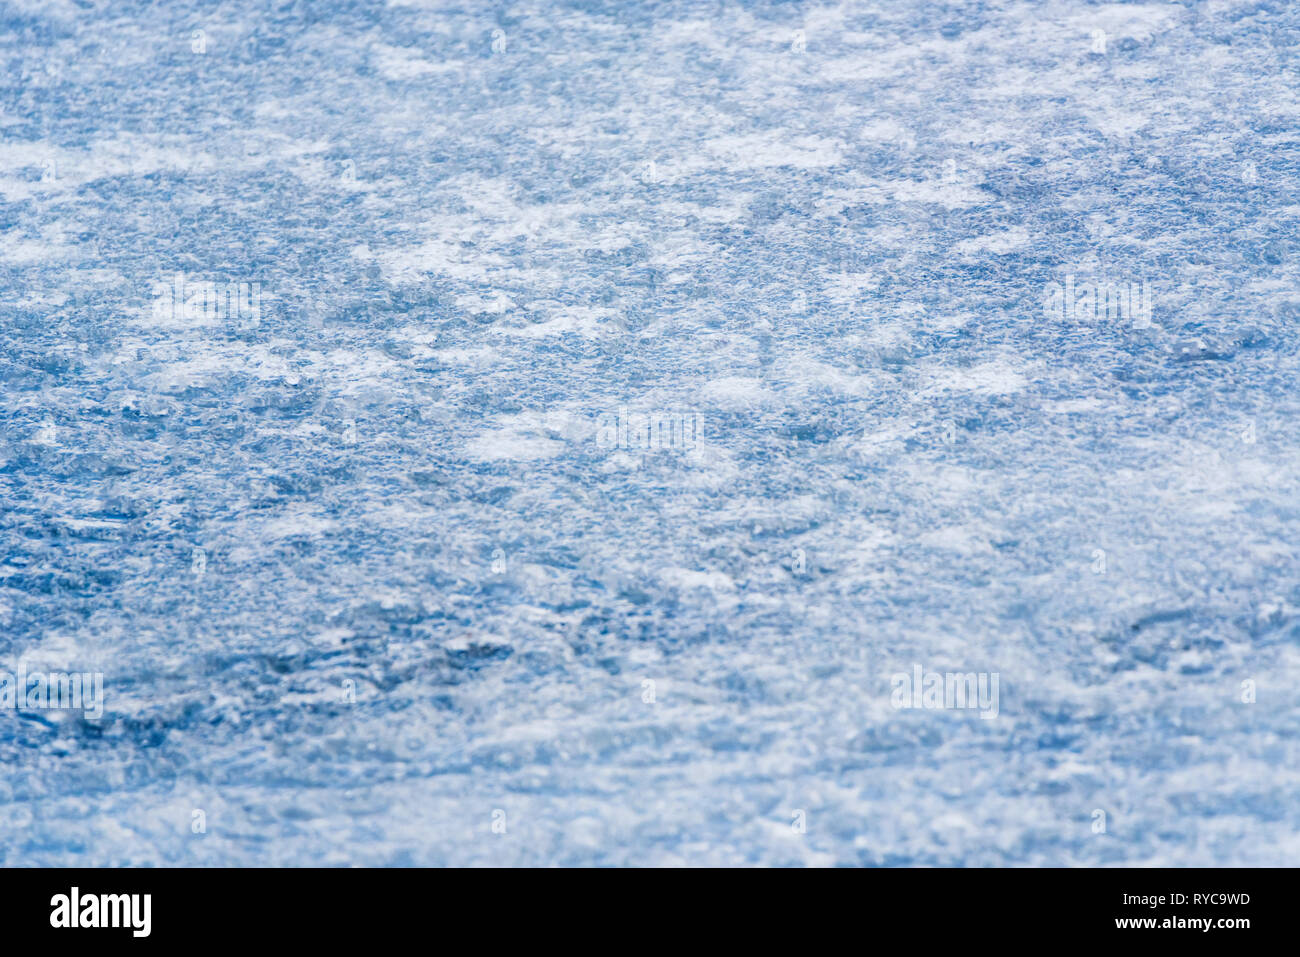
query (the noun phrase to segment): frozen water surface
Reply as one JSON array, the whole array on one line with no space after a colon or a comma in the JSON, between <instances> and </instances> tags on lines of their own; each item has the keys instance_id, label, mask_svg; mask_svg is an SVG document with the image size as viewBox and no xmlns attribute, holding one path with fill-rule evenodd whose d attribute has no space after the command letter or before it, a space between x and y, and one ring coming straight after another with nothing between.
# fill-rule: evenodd
<instances>
[{"instance_id":1,"label":"frozen water surface","mask_svg":"<svg viewBox=\"0 0 1300 957\"><path fill-rule=\"evenodd\" d=\"M102 672L105 714L12 706L0 711L0 863L48 865L457 864L1278 865L1297 860L1300 786L1300 441L1297 437L1300 9L1288 0L1158 3L103 2L15 0L0 4L0 284L0 664L5 670ZM893 676L916 670L998 676L997 709L899 707ZM1145 290L1152 312L1096 309L1097 284ZM670 447L638 448L637 424L659 423ZM206 282L226 307L186 308Z\"/></svg>"}]
</instances>

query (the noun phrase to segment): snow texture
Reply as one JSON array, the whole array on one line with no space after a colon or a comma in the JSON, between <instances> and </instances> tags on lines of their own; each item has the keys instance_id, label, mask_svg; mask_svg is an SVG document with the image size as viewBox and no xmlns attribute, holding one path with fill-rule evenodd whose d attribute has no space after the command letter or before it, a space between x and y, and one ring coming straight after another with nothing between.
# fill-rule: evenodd
<instances>
[{"instance_id":1,"label":"snow texture","mask_svg":"<svg viewBox=\"0 0 1300 957\"><path fill-rule=\"evenodd\" d=\"M16 706L0 709L0 862L9 865L1284 865L1300 857L1300 361L1294 337L1300 317L1300 6L1289 0L1103 4L1064 2L242 2L11 0L0 4L0 506L0 669L102 672L105 714ZM998 714L898 706L895 677L917 669L999 676ZM1121 289L1120 312L1096 304L1098 283Z\"/></svg>"}]
</instances>

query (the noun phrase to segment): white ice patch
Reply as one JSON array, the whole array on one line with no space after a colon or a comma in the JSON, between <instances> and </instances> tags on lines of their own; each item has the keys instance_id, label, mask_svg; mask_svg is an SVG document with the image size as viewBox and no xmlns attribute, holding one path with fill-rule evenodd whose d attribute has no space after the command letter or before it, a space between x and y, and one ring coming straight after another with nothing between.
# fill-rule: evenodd
<instances>
[{"instance_id":1,"label":"white ice patch","mask_svg":"<svg viewBox=\"0 0 1300 957\"><path fill-rule=\"evenodd\" d=\"M566 440L579 441L588 428L586 423L579 417L562 412L548 414L524 413L497 418L497 427L486 430L464 444L467 457L480 461L520 460L525 461L548 459L563 453L568 445ZM591 439L594 445L594 430Z\"/></svg>"},{"instance_id":2,"label":"white ice patch","mask_svg":"<svg viewBox=\"0 0 1300 957\"><path fill-rule=\"evenodd\" d=\"M1023 369L1015 367L1005 360L993 360L966 368L956 367L940 368L932 365L926 369L929 386L924 391L928 394L947 391L977 393L987 395L1001 395L1019 392L1027 386L1028 382Z\"/></svg>"},{"instance_id":3,"label":"white ice patch","mask_svg":"<svg viewBox=\"0 0 1300 957\"><path fill-rule=\"evenodd\" d=\"M764 386L760 379L734 376L709 381L702 389L702 397L714 407L730 411L739 411L773 404L777 399L776 395Z\"/></svg>"},{"instance_id":4,"label":"white ice patch","mask_svg":"<svg viewBox=\"0 0 1300 957\"><path fill-rule=\"evenodd\" d=\"M385 77L392 80L410 80L425 76L455 72L464 68L460 61L438 62L425 57L424 51L414 47L398 47L380 43L371 45L371 55L375 68Z\"/></svg>"},{"instance_id":5,"label":"white ice patch","mask_svg":"<svg viewBox=\"0 0 1300 957\"><path fill-rule=\"evenodd\" d=\"M799 169L813 169L837 165L843 161L838 141L812 136L803 136L788 138L776 131L719 137L701 142L699 150L712 156L723 168L739 170L775 167L791 167ZM699 162L689 162L682 165L687 169L694 169Z\"/></svg>"},{"instance_id":6,"label":"white ice patch","mask_svg":"<svg viewBox=\"0 0 1300 957\"><path fill-rule=\"evenodd\" d=\"M997 255L1002 255L1022 249L1029 244L1030 238L1027 230L1022 227L1015 227L960 241L953 246L955 252L965 255L987 252Z\"/></svg>"}]
</instances>

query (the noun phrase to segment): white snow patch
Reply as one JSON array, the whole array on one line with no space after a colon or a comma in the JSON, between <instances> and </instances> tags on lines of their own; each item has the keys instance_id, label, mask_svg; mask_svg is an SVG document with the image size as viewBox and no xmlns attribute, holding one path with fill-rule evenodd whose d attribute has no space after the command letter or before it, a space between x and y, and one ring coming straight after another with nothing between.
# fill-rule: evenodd
<instances>
[{"instance_id":1,"label":"white snow patch","mask_svg":"<svg viewBox=\"0 0 1300 957\"><path fill-rule=\"evenodd\" d=\"M964 240L955 244L953 250L961 255L981 252L989 252L999 255L1006 254L1025 247L1030 239L1028 232L1022 226Z\"/></svg>"}]
</instances>

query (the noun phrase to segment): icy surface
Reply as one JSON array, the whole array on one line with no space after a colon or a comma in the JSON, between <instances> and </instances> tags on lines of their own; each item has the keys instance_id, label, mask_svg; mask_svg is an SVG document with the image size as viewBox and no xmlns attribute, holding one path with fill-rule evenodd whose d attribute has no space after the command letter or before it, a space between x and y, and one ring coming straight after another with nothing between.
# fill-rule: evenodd
<instances>
[{"instance_id":1,"label":"icy surface","mask_svg":"<svg viewBox=\"0 0 1300 957\"><path fill-rule=\"evenodd\" d=\"M0 4L0 217L0 668L102 671L108 705L98 723L68 711L0 710L0 864L77 864L1294 864L1300 851L1300 479L1298 7L1294 2L1081 3L167 3L12 0ZM890 676L913 670L998 673L999 711L895 709ZM1044 293L1065 280L1150 284L1151 323L1050 314ZM157 288L180 272L187 282L261 283L258 322L160 313ZM611 448L598 430L621 410L702 424L694 449Z\"/></svg>"}]
</instances>

